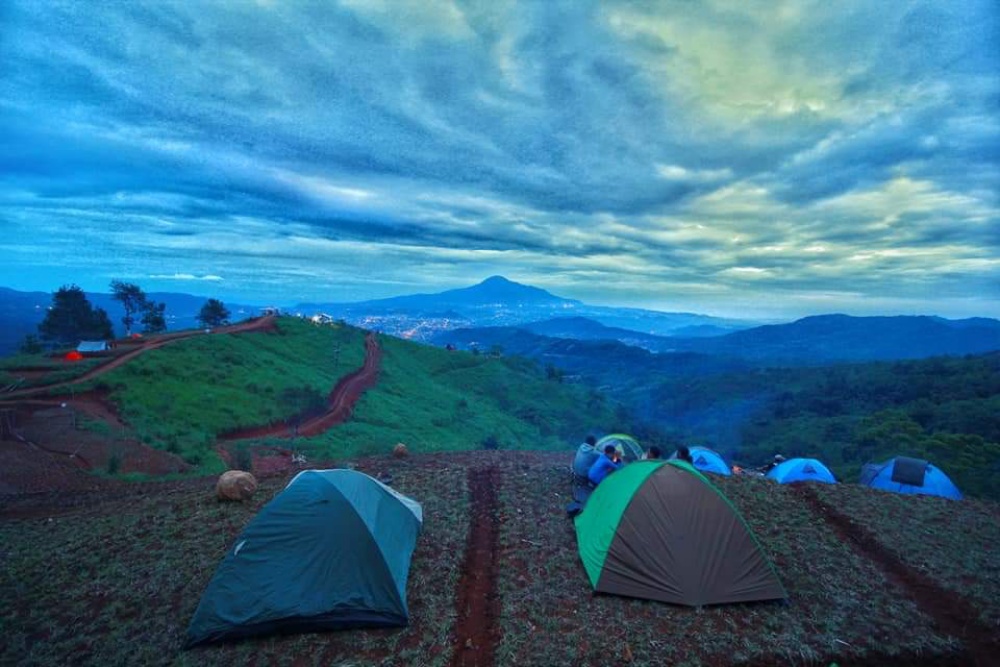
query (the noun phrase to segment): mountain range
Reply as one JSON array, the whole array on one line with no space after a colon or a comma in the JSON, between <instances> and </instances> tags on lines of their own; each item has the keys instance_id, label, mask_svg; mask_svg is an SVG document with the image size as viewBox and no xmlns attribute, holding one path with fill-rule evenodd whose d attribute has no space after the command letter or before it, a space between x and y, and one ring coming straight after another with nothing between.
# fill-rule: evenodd
<instances>
[{"instance_id":1,"label":"mountain range","mask_svg":"<svg viewBox=\"0 0 1000 667\"><path fill-rule=\"evenodd\" d=\"M433 340L435 344L485 348L499 345L510 353L534 357L547 362L559 339L574 339L579 343L571 348L574 354L590 357L596 341L614 341L620 344L642 348L658 356L689 355L736 360L757 365L816 365L829 363L923 358L932 356L977 354L1000 349L1000 321L986 318L955 320L927 316L862 317L835 314L809 317L785 324L760 326L713 337L671 337L648 335L605 326L582 318L561 318L514 327L469 328L439 333Z\"/></svg>"},{"instance_id":2,"label":"mountain range","mask_svg":"<svg viewBox=\"0 0 1000 667\"><path fill-rule=\"evenodd\" d=\"M650 353L684 355L669 362L658 358L654 365L691 367L695 359L718 357L731 360L721 365L796 365L970 354L1000 349L1000 321L987 318L952 320L930 316L856 317L836 314L807 317L790 323L759 325L755 322L712 317L707 315L589 305L495 275L473 286L430 294L418 294L355 302L304 302L282 309L287 312L309 316L320 313L383 333L427 343L488 347L500 344L507 352L577 366L571 357L604 354L648 365ZM12 354L27 334L36 333L52 297L45 292L22 292L0 287L0 355ZM181 293L149 293L149 299L165 303L169 330L196 327L196 316L207 298ZM93 306L104 308L119 331L123 310L110 294L87 293ZM260 308L251 305L227 304L235 321L260 313ZM562 340L577 341L573 345L556 342Z\"/></svg>"},{"instance_id":3,"label":"mountain range","mask_svg":"<svg viewBox=\"0 0 1000 667\"><path fill-rule=\"evenodd\" d=\"M499 326L519 326L538 321L568 317L585 317L604 325L654 335L718 335L749 327L755 323L691 313L665 312L640 309L588 305L580 301L556 296L545 290L511 281L501 276L493 276L473 286L431 294L420 294L349 303L309 302L296 304L291 310L307 314L322 312L356 325L374 329L393 335L426 342L442 331L466 327Z\"/></svg>"}]
</instances>

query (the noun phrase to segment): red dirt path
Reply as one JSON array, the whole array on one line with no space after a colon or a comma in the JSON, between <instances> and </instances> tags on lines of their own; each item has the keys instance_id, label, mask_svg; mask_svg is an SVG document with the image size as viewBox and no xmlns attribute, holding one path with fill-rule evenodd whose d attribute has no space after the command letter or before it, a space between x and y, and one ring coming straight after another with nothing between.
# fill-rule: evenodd
<instances>
[{"instance_id":1,"label":"red dirt path","mask_svg":"<svg viewBox=\"0 0 1000 667\"><path fill-rule=\"evenodd\" d=\"M471 499L471 523L456 605L458 617L455 633L455 646L450 667L493 667L495 660L495 653L499 638L498 620L500 615L500 603L497 589L499 536L497 487L500 476L496 467L470 469L468 475L469 492Z\"/></svg>"},{"instance_id":2,"label":"red dirt path","mask_svg":"<svg viewBox=\"0 0 1000 667\"><path fill-rule=\"evenodd\" d=\"M327 406L322 414L305 418L297 417L273 424L236 430L220 436L219 440L227 442L252 438L273 437L288 438L298 436L306 437L318 435L347 419L350 415L355 404L364 391L376 384L381 357L381 350L374 334L368 333L365 339L366 356L362 367L340 379L328 396Z\"/></svg>"}]
</instances>

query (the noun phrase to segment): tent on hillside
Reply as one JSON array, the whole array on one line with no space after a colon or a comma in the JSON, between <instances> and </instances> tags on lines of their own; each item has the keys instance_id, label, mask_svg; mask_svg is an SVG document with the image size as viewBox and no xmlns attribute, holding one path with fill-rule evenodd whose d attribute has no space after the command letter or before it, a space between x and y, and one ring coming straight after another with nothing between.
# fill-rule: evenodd
<instances>
[{"instance_id":1,"label":"tent on hillside","mask_svg":"<svg viewBox=\"0 0 1000 667\"><path fill-rule=\"evenodd\" d=\"M811 458L794 458L785 461L772 469L765 476L780 483L789 483L807 481L813 481L834 484L836 480L831 471L819 460Z\"/></svg>"},{"instance_id":2,"label":"tent on hillside","mask_svg":"<svg viewBox=\"0 0 1000 667\"><path fill-rule=\"evenodd\" d=\"M722 456L713 450L706 447L698 446L693 446L689 448L694 467L703 472L707 472L727 476L731 475L732 473ZM677 453L676 451L669 457L673 460L677 458Z\"/></svg>"},{"instance_id":3,"label":"tent on hillside","mask_svg":"<svg viewBox=\"0 0 1000 667\"><path fill-rule=\"evenodd\" d=\"M726 497L708 479L685 461L639 461L614 473L598 486L583 511L575 519L579 553L593 588L598 592L692 606L779 599L788 597L771 563L767 560L746 523Z\"/></svg>"},{"instance_id":4,"label":"tent on hillside","mask_svg":"<svg viewBox=\"0 0 1000 667\"><path fill-rule=\"evenodd\" d=\"M110 343L106 341L101 340L99 341L82 341L77 345L76 350L81 353L90 353L106 351L110 349Z\"/></svg>"},{"instance_id":5,"label":"tent on hillside","mask_svg":"<svg viewBox=\"0 0 1000 667\"><path fill-rule=\"evenodd\" d=\"M345 469L302 471L249 523L225 557L205 591L188 629L186 646L273 632L332 630L358 627L403 626L408 623L406 587L411 557L422 522L421 505L363 473Z\"/></svg>"},{"instance_id":6,"label":"tent on hillside","mask_svg":"<svg viewBox=\"0 0 1000 667\"><path fill-rule=\"evenodd\" d=\"M905 494L935 495L958 500L963 498L961 492L943 471L925 460L906 457L897 457L880 464L867 464L863 467L859 482L870 487Z\"/></svg>"},{"instance_id":7,"label":"tent on hillside","mask_svg":"<svg viewBox=\"0 0 1000 667\"><path fill-rule=\"evenodd\" d=\"M621 434L614 434L602 437L593 447L585 443L578 448L572 465L573 479L573 487L572 492L573 500L566 509L572 516L579 512L590 496L594 488L588 475L590 469L608 444L615 446L625 463L630 463L641 459L643 455L643 450L637 441L629 435Z\"/></svg>"},{"instance_id":8,"label":"tent on hillside","mask_svg":"<svg viewBox=\"0 0 1000 667\"><path fill-rule=\"evenodd\" d=\"M68 361L79 361L83 359L83 355L77 350L72 350L64 355L64 359Z\"/></svg>"},{"instance_id":9,"label":"tent on hillside","mask_svg":"<svg viewBox=\"0 0 1000 667\"><path fill-rule=\"evenodd\" d=\"M643 454L643 450L637 441L629 435L621 434L613 434L600 438L593 447L585 443L578 448L572 467L575 476L586 483L589 470L594 462L609 444L615 446L621 454L624 462L629 463L641 459Z\"/></svg>"}]
</instances>

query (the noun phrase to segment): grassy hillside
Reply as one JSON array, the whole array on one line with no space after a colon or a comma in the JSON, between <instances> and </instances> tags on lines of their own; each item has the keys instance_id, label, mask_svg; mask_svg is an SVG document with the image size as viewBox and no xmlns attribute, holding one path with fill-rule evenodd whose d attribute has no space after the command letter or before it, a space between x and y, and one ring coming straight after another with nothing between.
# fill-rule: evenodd
<instances>
[{"instance_id":1,"label":"grassy hillside","mask_svg":"<svg viewBox=\"0 0 1000 667\"><path fill-rule=\"evenodd\" d=\"M621 428L611 404L599 393L549 377L534 363L518 358L497 358L465 352L451 352L385 336L379 338L383 353L378 384L363 395L350 420L315 438L301 439L297 445L318 455L352 455L388 451L395 443L402 442L415 452L479 449L553 449L581 440L589 432Z\"/></svg>"},{"instance_id":2,"label":"grassy hillside","mask_svg":"<svg viewBox=\"0 0 1000 667\"><path fill-rule=\"evenodd\" d=\"M182 651L184 633L211 575L244 526L288 481L286 476L266 479L251 503L222 504L215 500L210 479L139 485L79 498L19 498L0 506L0 544L4 545L0 582L1 664L46 665L450 665L468 649L456 636L462 581L469 576L466 544L477 508L496 519L495 570L496 617L482 620L495 636L495 665L555 666L642 665L859 665L902 666L986 664L997 648L995 632L1000 586L992 550L1000 534L996 503L901 497L850 486L812 490L780 486L763 479L729 478L718 483L749 523L789 592L789 602L727 605L694 609L593 593L577 554L573 524L564 515L568 487L565 470L573 452L569 446L562 454L490 452L416 457L400 461L383 456L355 461L359 469L372 475L390 475L395 488L424 504L425 524L414 554L408 588L411 625L395 630L364 630L279 636ZM840 532L827 506L831 504L875 536ZM495 473L495 499L486 505L472 483L483 470ZM954 590L947 607L935 601ZM902 566L890 557L901 553Z\"/></svg>"},{"instance_id":3,"label":"grassy hillside","mask_svg":"<svg viewBox=\"0 0 1000 667\"><path fill-rule=\"evenodd\" d=\"M297 319L281 318L277 332L194 337L151 352L87 384L91 387L106 390L135 435L148 444L182 455L188 462L212 467L218 463L213 449L217 436L233 430L283 421L323 403L339 379L362 365L364 331L349 326L321 327ZM316 457L344 456L386 450L401 441L417 452L485 448L548 448L565 445L567 439L582 439L588 431L616 428L613 409L599 394L547 378L533 363L430 348L387 337L380 337L383 354L378 386L364 394L350 421L320 436L295 440L261 439L247 444L274 444L301 449Z\"/></svg>"},{"instance_id":4,"label":"grassy hillside","mask_svg":"<svg viewBox=\"0 0 1000 667\"><path fill-rule=\"evenodd\" d=\"M230 430L278 421L300 412L311 401L322 401L340 376L360 366L364 357L362 331L348 327L319 327L303 320L281 319L277 332L193 337L147 353L93 381L92 386L109 390L111 400L116 404L123 419L145 443L176 453L195 464L212 459L211 450L217 435Z\"/></svg>"}]
</instances>

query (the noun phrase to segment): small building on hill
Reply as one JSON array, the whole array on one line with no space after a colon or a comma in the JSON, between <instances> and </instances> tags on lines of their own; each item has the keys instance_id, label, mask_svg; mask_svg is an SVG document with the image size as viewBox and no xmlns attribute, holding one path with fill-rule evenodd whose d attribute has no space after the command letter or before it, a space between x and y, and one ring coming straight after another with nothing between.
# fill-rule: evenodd
<instances>
[{"instance_id":1,"label":"small building on hill","mask_svg":"<svg viewBox=\"0 0 1000 667\"><path fill-rule=\"evenodd\" d=\"M76 346L76 351L83 354L103 352L111 349L112 346L110 342L106 341L82 341Z\"/></svg>"}]
</instances>

